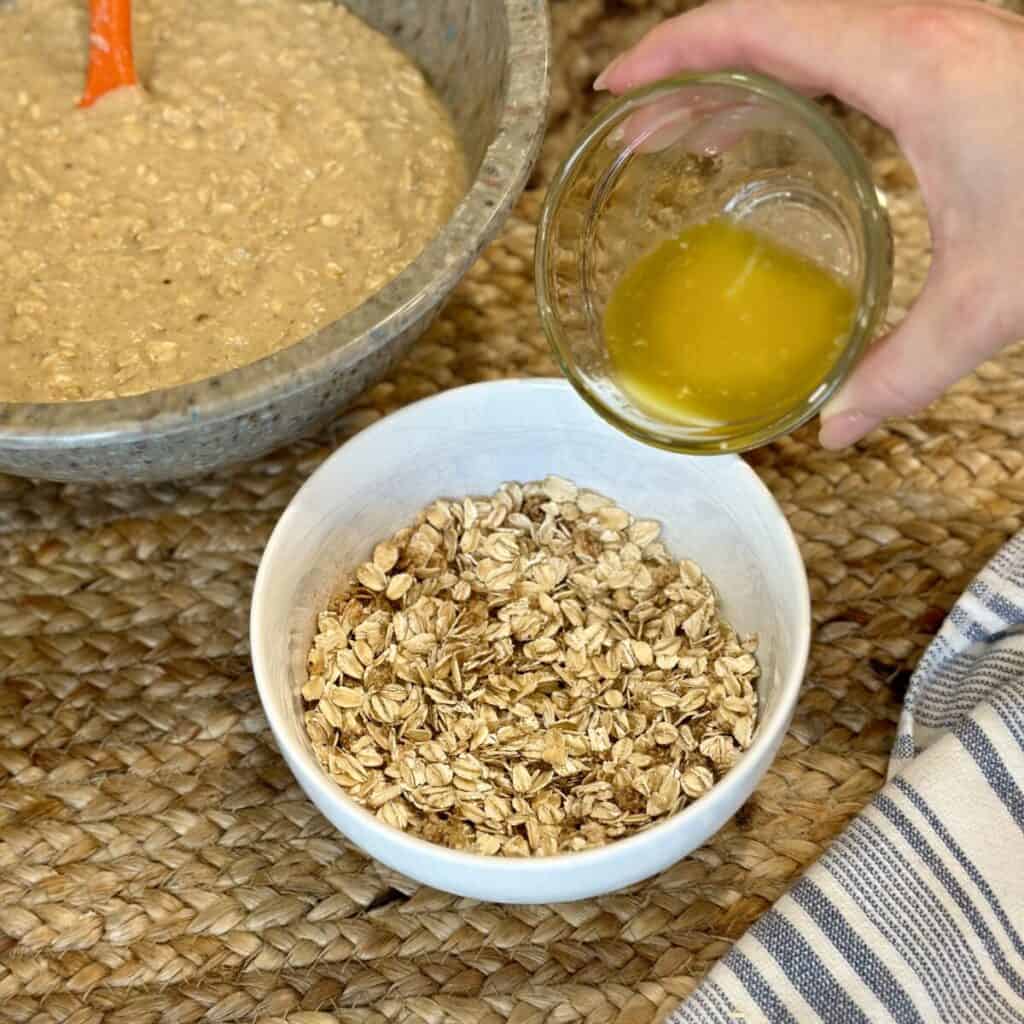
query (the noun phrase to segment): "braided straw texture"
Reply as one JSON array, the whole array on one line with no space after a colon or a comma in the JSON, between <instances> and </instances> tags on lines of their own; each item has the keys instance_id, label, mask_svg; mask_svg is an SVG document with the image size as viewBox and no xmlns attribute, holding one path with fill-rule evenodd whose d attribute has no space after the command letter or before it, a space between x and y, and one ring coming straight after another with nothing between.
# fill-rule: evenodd
<instances>
[{"instance_id":1,"label":"braided straw texture","mask_svg":"<svg viewBox=\"0 0 1024 1024\"><path fill-rule=\"evenodd\" d=\"M815 632L808 682L780 757L750 802L707 846L657 879L628 893L559 907L497 908L418 888L350 849L302 795L274 747L257 699L247 655L246 617L256 563L274 522L298 486L341 440L403 404L468 381L555 372L533 310L532 239L545 181L596 102L589 83L608 58L680 4L557 0L553 7L557 62L550 139L531 186L500 240L482 257L434 328L398 370L320 436L249 466L187 486L84 488L0 478L0 1021L73 1024L217 1021L512 1024L642 1024L661 1019L821 851L880 786L909 669L966 581L1021 523L1024 488L1023 352L1018 349L986 367L921 417L891 424L853 452L837 455L818 450L810 429L753 455L752 462L783 506L800 539L811 579ZM929 233L912 177L888 137L861 119L846 117L891 198L898 253L895 317L910 303L926 272Z\"/></svg>"}]
</instances>

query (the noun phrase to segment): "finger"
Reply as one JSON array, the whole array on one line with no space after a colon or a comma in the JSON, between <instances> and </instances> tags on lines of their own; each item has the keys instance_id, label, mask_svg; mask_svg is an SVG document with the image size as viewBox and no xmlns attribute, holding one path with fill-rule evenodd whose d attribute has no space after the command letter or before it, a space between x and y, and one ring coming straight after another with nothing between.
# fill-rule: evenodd
<instances>
[{"instance_id":1,"label":"finger","mask_svg":"<svg viewBox=\"0 0 1024 1024\"><path fill-rule=\"evenodd\" d=\"M933 273L920 297L901 324L892 333L871 348L835 398L821 412L820 441L825 448L836 449L855 443L889 417L919 412L1011 339L1002 336L984 310L995 307L978 301L980 289L969 291L966 282L952 282L940 273Z\"/></svg>"},{"instance_id":2,"label":"finger","mask_svg":"<svg viewBox=\"0 0 1024 1024\"><path fill-rule=\"evenodd\" d=\"M871 4L858 7L854 17L849 3L829 0L730 0L701 7L660 24L609 66L594 85L618 93L646 84L682 70L705 71L734 67L755 70L778 78L792 87L810 94L836 94L881 121L889 121L894 86L906 79L906 55L878 25L886 8Z\"/></svg>"}]
</instances>

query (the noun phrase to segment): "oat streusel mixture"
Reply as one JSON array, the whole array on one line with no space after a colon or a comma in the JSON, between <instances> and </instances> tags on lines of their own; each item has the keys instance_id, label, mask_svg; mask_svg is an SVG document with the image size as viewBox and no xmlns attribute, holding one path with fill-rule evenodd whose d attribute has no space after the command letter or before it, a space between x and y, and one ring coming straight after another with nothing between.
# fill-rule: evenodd
<instances>
[{"instance_id":1,"label":"oat streusel mixture","mask_svg":"<svg viewBox=\"0 0 1024 1024\"><path fill-rule=\"evenodd\" d=\"M85 77L88 5L82 0L19 0L0 4L0 402L82 400L127 395L194 380L248 363L289 345L356 306L407 265L446 221L463 191L466 172L448 116L415 67L382 36L330 0L146 0L135 5L134 30L138 71L145 90L121 90L86 111L75 108Z\"/></svg>"},{"instance_id":2,"label":"oat streusel mixture","mask_svg":"<svg viewBox=\"0 0 1024 1024\"><path fill-rule=\"evenodd\" d=\"M381 545L319 618L304 687L307 729L321 765L351 796L397 827L446 846L488 854L521 856L582 850L646 829L705 793L751 743L757 714L755 638L741 638L721 619L712 585L692 561L674 562L660 541L658 523L635 519L608 499L553 476L540 483L504 485L492 498L435 502L412 525Z\"/></svg>"}]
</instances>

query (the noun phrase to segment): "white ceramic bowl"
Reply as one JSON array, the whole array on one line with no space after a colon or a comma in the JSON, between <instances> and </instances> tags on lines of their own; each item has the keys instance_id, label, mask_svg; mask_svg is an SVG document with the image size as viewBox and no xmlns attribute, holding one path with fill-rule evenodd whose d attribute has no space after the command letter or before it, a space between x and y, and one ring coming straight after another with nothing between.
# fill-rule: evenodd
<instances>
[{"instance_id":1,"label":"white ceramic bowl","mask_svg":"<svg viewBox=\"0 0 1024 1024\"><path fill-rule=\"evenodd\" d=\"M795 540L780 509L753 471L738 457L685 457L644 446L605 424L561 381L533 380L481 384L451 391L408 407L359 434L326 461L295 496L272 534L257 574L251 614L252 655L259 694L279 747L300 784L322 813L362 850L413 880L453 893L497 902L544 903L581 899L620 889L661 871L695 849L726 823L752 792L779 748L796 703L809 651L810 613L807 580ZM738 630L760 634L761 715L753 743L734 768L704 796L653 829L592 851L534 859L490 857L447 850L391 828L349 799L318 765L304 730L299 692L317 614L346 574L368 557L374 544L408 523L420 509L436 498L492 493L502 482L535 480L554 473L612 497L636 515L661 520L670 553L697 561L718 588L725 616Z\"/></svg>"}]
</instances>

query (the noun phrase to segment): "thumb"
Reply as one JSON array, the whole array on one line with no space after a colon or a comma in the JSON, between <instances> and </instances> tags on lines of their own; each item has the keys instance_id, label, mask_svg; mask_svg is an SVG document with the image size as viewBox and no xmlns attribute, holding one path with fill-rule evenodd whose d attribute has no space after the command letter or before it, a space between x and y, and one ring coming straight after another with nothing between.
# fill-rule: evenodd
<instances>
[{"instance_id":1,"label":"thumb","mask_svg":"<svg viewBox=\"0 0 1024 1024\"><path fill-rule=\"evenodd\" d=\"M998 336L986 311L992 306L980 301L983 295L980 285L969 291L964 282L953 282L934 268L924 290L901 324L889 335L872 346L840 391L821 412L820 442L825 448L836 449L855 443L887 418L919 412L1009 340Z\"/></svg>"}]
</instances>

